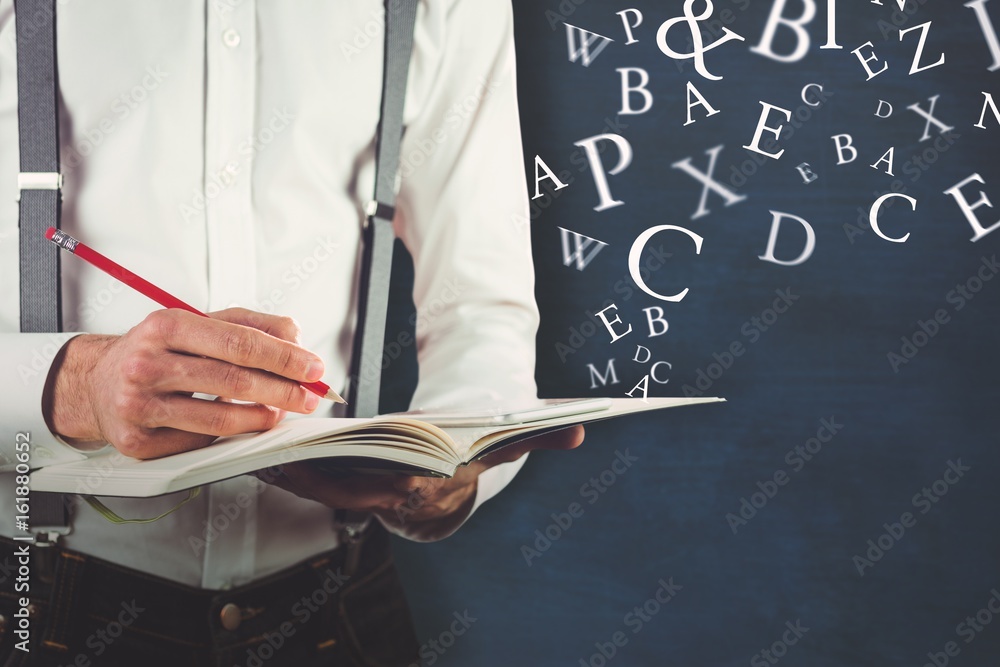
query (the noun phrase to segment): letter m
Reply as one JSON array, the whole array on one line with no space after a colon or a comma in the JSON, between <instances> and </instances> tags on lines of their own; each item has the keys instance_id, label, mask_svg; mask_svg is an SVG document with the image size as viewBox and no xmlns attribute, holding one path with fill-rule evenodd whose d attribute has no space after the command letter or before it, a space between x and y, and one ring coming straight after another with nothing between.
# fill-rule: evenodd
<instances>
[{"instance_id":1,"label":"letter m","mask_svg":"<svg viewBox=\"0 0 1000 667\"><path fill-rule=\"evenodd\" d=\"M577 270L583 271L602 249L608 245L607 243L585 236L564 228L560 227L564 265L569 266L575 262ZM593 244L598 244L588 254L587 251Z\"/></svg>"},{"instance_id":2,"label":"letter m","mask_svg":"<svg viewBox=\"0 0 1000 667\"><path fill-rule=\"evenodd\" d=\"M569 60L572 64L582 59L582 64L586 67L614 40L569 24L564 22L566 26Z\"/></svg>"},{"instance_id":3,"label":"letter m","mask_svg":"<svg viewBox=\"0 0 1000 667\"><path fill-rule=\"evenodd\" d=\"M592 384L591 389L596 389L598 380L602 386L607 386L609 378L612 385L619 383L615 370L614 363L615 360L613 358L608 361L607 367L603 376L598 371L593 364L588 364L587 367L590 372L590 376Z\"/></svg>"}]
</instances>

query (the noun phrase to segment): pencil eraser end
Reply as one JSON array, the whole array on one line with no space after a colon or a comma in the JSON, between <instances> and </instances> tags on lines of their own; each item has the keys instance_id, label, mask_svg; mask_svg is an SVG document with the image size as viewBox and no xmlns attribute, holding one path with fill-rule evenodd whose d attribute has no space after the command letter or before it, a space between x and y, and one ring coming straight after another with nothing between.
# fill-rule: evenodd
<instances>
[{"instance_id":1,"label":"pencil eraser end","mask_svg":"<svg viewBox=\"0 0 1000 667\"><path fill-rule=\"evenodd\" d=\"M57 231L55 227L49 227L45 233L45 237L49 240L52 241Z\"/></svg>"}]
</instances>

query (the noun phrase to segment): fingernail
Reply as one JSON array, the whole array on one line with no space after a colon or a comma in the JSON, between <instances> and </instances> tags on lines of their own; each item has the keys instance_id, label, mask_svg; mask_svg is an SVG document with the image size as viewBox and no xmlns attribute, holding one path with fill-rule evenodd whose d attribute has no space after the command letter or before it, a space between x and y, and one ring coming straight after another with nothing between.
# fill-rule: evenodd
<instances>
[{"instance_id":1,"label":"fingernail","mask_svg":"<svg viewBox=\"0 0 1000 667\"><path fill-rule=\"evenodd\" d=\"M310 412L314 411L318 406L320 400L318 396L312 393L308 393L305 399L305 408Z\"/></svg>"},{"instance_id":2,"label":"fingernail","mask_svg":"<svg viewBox=\"0 0 1000 667\"><path fill-rule=\"evenodd\" d=\"M309 381L317 381L322 378L325 370L323 362L319 360L315 360L308 366L306 379Z\"/></svg>"}]
</instances>

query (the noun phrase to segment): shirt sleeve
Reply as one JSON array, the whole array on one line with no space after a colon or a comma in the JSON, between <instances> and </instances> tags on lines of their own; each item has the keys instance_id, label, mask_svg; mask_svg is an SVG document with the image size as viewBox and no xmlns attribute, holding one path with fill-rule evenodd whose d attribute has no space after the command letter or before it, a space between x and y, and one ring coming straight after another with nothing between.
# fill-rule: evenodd
<instances>
[{"instance_id":1,"label":"shirt sleeve","mask_svg":"<svg viewBox=\"0 0 1000 667\"><path fill-rule=\"evenodd\" d=\"M0 335L0 473L14 469L15 441L24 441L26 433L31 443L31 468L84 459L86 455L52 435L45 421L42 411L42 398L47 378L54 359L67 341L79 334L75 333L46 333L38 334L4 333Z\"/></svg>"},{"instance_id":2,"label":"shirt sleeve","mask_svg":"<svg viewBox=\"0 0 1000 667\"><path fill-rule=\"evenodd\" d=\"M493 404L535 397L535 340L538 324L528 218L527 188L524 174L516 91L512 8L507 0L454 1L449 5L439 44L417 44L418 50L438 50L438 69L417 115L407 126L401 160L401 187L397 205L397 231L413 257L415 271L414 300L417 310L416 333L420 380L410 407L423 409ZM480 475L473 511L507 485L523 464L524 460L496 466ZM442 539L456 530L467 516L435 535L407 533L405 526L392 532L423 541Z\"/></svg>"}]
</instances>

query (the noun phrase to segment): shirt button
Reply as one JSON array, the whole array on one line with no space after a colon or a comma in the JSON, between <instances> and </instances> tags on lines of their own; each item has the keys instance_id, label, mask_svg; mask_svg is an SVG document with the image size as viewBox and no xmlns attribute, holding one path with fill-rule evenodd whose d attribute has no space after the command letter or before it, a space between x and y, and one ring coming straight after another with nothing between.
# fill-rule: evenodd
<instances>
[{"instance_id":1,"label":"shirt button","mask_svg":"<svg viewBox=\"0 0 1000 667\"><path fill-rule=\"evenodd\" d=\"M220 614L220 620L223 627L229 631L234 631L238 629L242 621L242 613L239 607L231 602L222 607Z\"/></svg>"},{"instance_id":2,"label":"shirt button","mask_svg":"<svg viewBox=\"0 0 1000 667\"><path fill-rule=\"evenodd\" d=\"M222 36L225 45L231 48L235 48L240 44L241 38L239 33L234 29L230 28L225 31Z\"/></svg>"}]
</instances>

